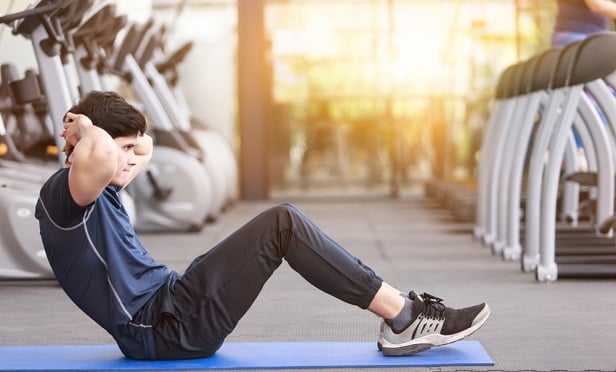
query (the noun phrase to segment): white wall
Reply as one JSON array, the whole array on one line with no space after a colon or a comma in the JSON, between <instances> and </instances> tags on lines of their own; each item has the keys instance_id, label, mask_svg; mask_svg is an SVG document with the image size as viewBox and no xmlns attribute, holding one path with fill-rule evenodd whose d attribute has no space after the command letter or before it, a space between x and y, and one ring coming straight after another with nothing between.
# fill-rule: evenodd
<instances>
[{"instance_id":1,"label":"white wall","mask_svg":"<svg viewBox=\"0 0 616 372\"><path fill-rule=\"evenodd\" d=\"M26 69L37 69L35 57L29 40L21 36L12 34L12 30L8 26L0 25L0 64L11 63L16 66L20 74L23 74ZM19 11L26 9L30 1L26 0L0 0L0 12L2 15ZM8 7L12 4L12 7Z\"/></svg>"},{"instance_id":2,"label":"white wall","mask_svg":"<svg viewBox=\"0 0 616 372\"><path fill-rule=\"evenodd\" d=\"M175 19L175 9L153 13L155 18L166 24L175 25L174 29L170 31L170 42L177 46L186 41L193 41L193 47L184 62L179 66L180 84L193 115L201 120L220 134L233 146L235 133L236 111L236 71L237 21L236 8L232 6L224 6L204 8L187 6L179 18Z\"/></svg>"}]
</instances>

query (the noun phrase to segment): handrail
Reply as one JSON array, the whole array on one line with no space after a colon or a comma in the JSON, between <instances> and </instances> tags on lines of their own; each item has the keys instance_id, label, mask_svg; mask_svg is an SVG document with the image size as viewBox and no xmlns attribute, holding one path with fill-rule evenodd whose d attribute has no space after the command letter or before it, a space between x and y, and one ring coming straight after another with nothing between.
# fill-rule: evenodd
<instances>
[{"instance_id":1,"label":"handrail","mask_svg":"<svg viewBox=\"0 0 616 372\"><path fill-rule=\"evenodd\" d=\"M8 24L17 20L28 18L45 14L49 13L60 8L64 4L60 3L46 5L39 7L35 8L8 14L0 17L0 23L4 24Z\"/></svg>"}]
</instances>

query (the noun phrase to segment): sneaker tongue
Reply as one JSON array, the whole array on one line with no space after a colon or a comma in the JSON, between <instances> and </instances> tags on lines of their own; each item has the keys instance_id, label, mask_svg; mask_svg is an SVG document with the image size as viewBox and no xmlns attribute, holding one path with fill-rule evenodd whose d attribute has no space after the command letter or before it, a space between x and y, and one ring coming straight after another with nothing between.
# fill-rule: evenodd
<instances>
[{"instance_id":1,"label":"sneaker tongue","mask_svg":"<svg viewBox=\"0 0 616 372\"><path fill-rule=\"evenodd\" d=\"M422 298L418 295L414 293L413 292L414 296L409 296L411 299L413 303L412 305L411 316L412 321L416 321L415 320L420 314L424 312L425 306L426 306Z\"/></svg>"},{"instance_id":2,"label":"sneaker tongue","mask_svg":"<svg viewBox=\"0 0 616 372\"><path fill-rule=\"evenodd\" d=\"M418 301L424 302L422 297L415 292L413 291L412 290L409 294L409 298L413 301L419 300Z\"/></svg>"}]
</instances>

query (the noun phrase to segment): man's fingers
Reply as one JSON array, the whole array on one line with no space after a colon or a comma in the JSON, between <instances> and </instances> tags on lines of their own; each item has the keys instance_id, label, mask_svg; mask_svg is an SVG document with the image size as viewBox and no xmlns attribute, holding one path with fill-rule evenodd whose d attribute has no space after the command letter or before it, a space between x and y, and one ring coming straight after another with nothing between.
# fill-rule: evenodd
<instances>
[{"instance_id":1,"label":"man's fingers","mask_svg":"<svg viewBox=\"0 0 616 372\"><path fill-rule=\"evenodd\" d=\"M72 122L74 120L75 116L76 115L70 112L67 112L64 117L63 120L64 123Z\"/></svg>"},{"instance_id":2,"label":"man's fingers","mask_svg":"<svg viewBox=\"0 0 616 372\"><path fill-rule=\"evenodd\" d=\"M66 125L72 123L81 122L87 125L92 125L92 122L90 118L85 115L81 114L76 114L69 112L67 112L64 117L63 123L64 122L66 129Z\"/></svg>"}]
</instances>

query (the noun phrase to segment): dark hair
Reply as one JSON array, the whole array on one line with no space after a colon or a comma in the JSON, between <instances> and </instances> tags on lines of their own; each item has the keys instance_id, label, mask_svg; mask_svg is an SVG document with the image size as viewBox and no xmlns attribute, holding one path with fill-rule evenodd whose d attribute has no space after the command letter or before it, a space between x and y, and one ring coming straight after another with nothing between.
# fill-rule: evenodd
<instances>
[{"instance_id":1,"label":"dark hair","mask_svg":"<svg viewBox=\"0 0 616 372\"><path fill-rule=\"evenodd\" d=\"M100 127L110 134L112 138L129 136L137 134L140 135L146 132L147 127L147 123L143 114L116 92L108 91L91 91L83 97L73 106L68 111L75 114L82 114L88 116L95 126Z\"/></svg>"}]
</instances>

